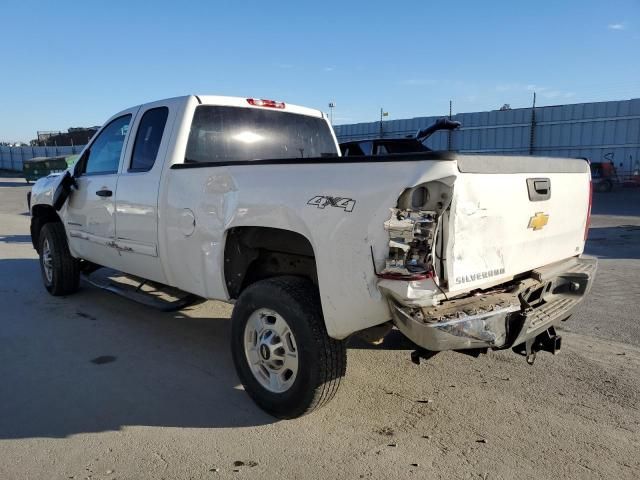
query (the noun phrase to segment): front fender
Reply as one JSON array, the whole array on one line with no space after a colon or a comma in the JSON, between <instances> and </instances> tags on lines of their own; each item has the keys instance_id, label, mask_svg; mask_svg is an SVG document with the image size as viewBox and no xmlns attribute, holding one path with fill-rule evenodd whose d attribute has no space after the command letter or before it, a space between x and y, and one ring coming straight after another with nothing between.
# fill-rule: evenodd
<instances>
[{"instance_id":1,"label":"front fender","mask_svg":"<svg viewBox=\"0 0 640 480\"><path fill-rule=\"evenodd\" d=\"M33 185L31 189L31 209L37 205L42 205L53 206L53 198L55 193L63 178L62 173L53 173L45 177L38 179Z\"/></svg>"}]
</instances>

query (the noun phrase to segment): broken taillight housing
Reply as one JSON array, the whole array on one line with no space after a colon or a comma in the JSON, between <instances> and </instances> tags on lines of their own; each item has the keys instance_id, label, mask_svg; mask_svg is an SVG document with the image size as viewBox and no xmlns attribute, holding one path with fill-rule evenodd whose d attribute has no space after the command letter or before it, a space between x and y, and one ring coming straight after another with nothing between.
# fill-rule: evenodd
<instances>
[{"instance_id":1,"label":"broken taillight housing","mask_svg":"<svg viewBox=\"0 0 640 480\"><path fill-rule=\"evenodd\" d=\"M593 183L591 179L589 181L589 189L588 204L587 217L585 226L584 237L584 241L586 242L588 235L590 226L591 218L592 201L593 193Z\"/></svg>"},{"instance_id":2,"label":"broken taillight housing","mask_svg":"<svg viewBox=\"0 0 640 480\"><path fill-rule=\"evenodd\" d=\"M437 267L434 263L436 259L442 259L442 252L436 255L434 251L440 223L440 218L450 204L452 196L452 187L456 177L447 177L431 181L406 189L399 197L395 208L390 209L390 218L384 222L384 227L389 236L388 251L385 263L385 268L377 274L379 278L409 281L436 278ZM442 248L442 239L439 244Z\"/></svg>"},{"instance_id":3,"label":"broken taillight housing","mask_svg":"<svg viewBox=\"0 0 640 480\"><path fill-rule=\"evenodd\" d=\"M390 273L377 273L377 277L383 279L392 280L415 281L425 280L429 278L433 278L432 272L425 272L421 273L410 274Z\"/></svg>"}]
</instances>

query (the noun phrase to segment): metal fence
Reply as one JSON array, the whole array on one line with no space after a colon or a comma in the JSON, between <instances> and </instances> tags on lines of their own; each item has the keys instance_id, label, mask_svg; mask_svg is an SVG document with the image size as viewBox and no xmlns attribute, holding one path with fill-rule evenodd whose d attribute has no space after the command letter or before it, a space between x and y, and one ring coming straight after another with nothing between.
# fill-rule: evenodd
<instances>
[{"instance_id":1,"label":"metal fence","mask_svg":"<svg viewBox=\"0 0 640 480\"><path fill-rule=\"evenodd\" d=\"M590 103L457 114L451 118L462 123L462 128L453 132L437 132L427 141L427 145L434 150L452 150L464 153L490 153L570 157L585 157L593 161L612 161L620 172L633 172L640 169L640 98L630 100ZM431 124L440 117L433 116L381 122L383 137L396 138L415 134L418 130ZM381 134L380 121L336 126L336 134L340 141L375 138Z\"/></svg>"},{"instance_id":2,"label":"metal fence","mask_svg":"<svg viewBox=\"0 0 640 480\"><path fill-rule=\"evenodd\" d=\"M40 147L36 146L32 147L28 146L22 147L10 147L2 146L0 149L0 169L22 171L24 161L37 157L47 157L77 154L81 152L84 146L58 146Z\"/></svg>"}]
</instances>

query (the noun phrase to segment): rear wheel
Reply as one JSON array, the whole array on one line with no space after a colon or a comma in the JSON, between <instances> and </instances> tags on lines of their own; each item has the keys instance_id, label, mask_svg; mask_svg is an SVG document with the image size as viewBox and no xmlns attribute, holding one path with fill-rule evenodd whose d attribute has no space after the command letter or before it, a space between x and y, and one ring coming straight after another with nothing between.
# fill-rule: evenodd
<instances>
[{"instance_id":1,"label":"rear wheel","mask_svg":"<svg viewBox=\"0 0 640 480\"><path fill-rule=\"evenodd\" d=\"M329 337L324 324L317 290L310 281L299 277L283 276L260 281L249 286L240 296L235 305L232 317L232 353L237 372L247 392L258 405L269 413L279 418L295 418L311 412L329 402L335 395L346 369L346 351L344 342Z\"/></svg>"},{"instance_id":2,"label":"rear wheel","mask_svg":"<svg viewBox=\"0 0 640 480\"><path fill-rule=\"evenodd\" d=\"M39 247L41 272L44 285L48 292L55 296L67 295L73 293L78 290L80 274L79 261L71 256L69 251L66 237L63 225L57 221L53 223L48 223L43 226L39 236Z\"/></svg>"}]
</instances>

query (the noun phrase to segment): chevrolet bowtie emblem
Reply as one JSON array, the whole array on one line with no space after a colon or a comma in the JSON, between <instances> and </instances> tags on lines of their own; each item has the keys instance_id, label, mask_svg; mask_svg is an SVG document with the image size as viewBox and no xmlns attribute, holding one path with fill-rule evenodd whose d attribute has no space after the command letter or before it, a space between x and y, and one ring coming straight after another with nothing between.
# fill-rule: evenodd
<instances>
[{"instance_id":1,"label":"chevrolet bowtie emblem","mask_svg":"<svg viewBox=\"0 0 640 480\"><path fill-rule=\"evenodd\" d=\"M531 228L535 231L542 229L548 223L549 215L547 215L542 212L538 212L533 216L529 220L528 228Z\"/></svg>"}]
</instances>

